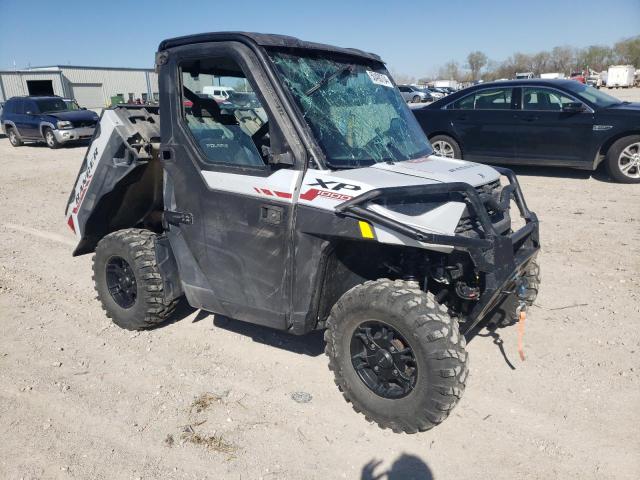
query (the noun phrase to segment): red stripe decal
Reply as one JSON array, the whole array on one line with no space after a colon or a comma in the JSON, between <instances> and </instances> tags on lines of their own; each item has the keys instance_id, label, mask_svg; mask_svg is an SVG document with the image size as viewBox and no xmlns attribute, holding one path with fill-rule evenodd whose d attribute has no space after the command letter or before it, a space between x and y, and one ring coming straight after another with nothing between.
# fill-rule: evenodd
<instances>
[{"instance_id":1,"label":"red stripe decal","mask_svg":"<svg viewBox=\"0 0 640 480\"><path fill-rule=\"evenodd\" d=\"M274 191L275 195L281 198L292 198L292 194L287 192L284 192Z\"/></svg>"}]
</instances>

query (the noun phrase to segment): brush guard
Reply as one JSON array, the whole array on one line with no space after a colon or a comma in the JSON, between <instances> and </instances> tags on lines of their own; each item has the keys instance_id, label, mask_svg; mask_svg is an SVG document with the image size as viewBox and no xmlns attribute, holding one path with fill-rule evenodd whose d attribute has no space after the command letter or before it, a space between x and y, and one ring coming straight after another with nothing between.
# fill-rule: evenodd
<instances>
[{"instance_id":1,"label":"brush guard","mask_svg":"<svg viewBox=\"0 0 640 480\"><path fill-rule=\"evenodd\" d=\"M519 184L513 171L506 168L494 167L499 173L507 178L510 183L502 188L500 201L491 200L490 205L502 209L508 209L510 201L514 200L525 223L521 229L507 235L500 235L492 223L481 196L471 185L463 182L374 189L338 205L335 210L339 214L366 220L385 227L420 242L451 247L468 252L477 270L485 273L485 289L467 317L464 333L470 332L503 297L513 291L527 266L535 257L540 249L539 238L539 222L536 215L528 209ZM366 208L366 204L374 200L401 195L405 197L421 195L452 195L462 196L471 214L477 218L481 226L478 238L459 235L450 235L430 233L404 224Z\"/></svg>"}]
</instances>

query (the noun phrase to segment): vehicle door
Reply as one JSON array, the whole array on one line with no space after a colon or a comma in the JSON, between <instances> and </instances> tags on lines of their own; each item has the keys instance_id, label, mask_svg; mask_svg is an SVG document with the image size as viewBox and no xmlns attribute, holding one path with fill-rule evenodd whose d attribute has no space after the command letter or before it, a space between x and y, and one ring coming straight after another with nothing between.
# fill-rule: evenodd
<instances>
[{"instance_id":1,"label":"vehicle door","mask_svg":"<svg viewBox=\"0 0 640 480\"><path fill-rule=\"evenodd\" d=\"M411 89L405 86L398 86L398 88L402 96L405 101L408 101L412 99L412 93Z\"/></svg>"},{"instance_id":2,"label":"vehicle door","mask_svg":"<svg viewBox=\"0 0 640 480\"><path fill-rule=\"evenodd\" d=\"M461 144L464 158L468 160L506 162L512 161L515 155L515 145L513 123L513 112L514 104L513 87L496 87L477 90L447 106L453 132Z\"/></svg>"},{"instance_id":3,"label":"vehicle door","mask_svg":"<svg viewBox=\"0 0 640 480\"><path fill-rule=\"evenodd\" d=\"M517 131L516 136L516 148L518 160L523 163L538 163L573 166L582 162L593 162L591 147L593 134L594 114L593 110L585 104L569 94L550 87L533 86L522 88L522 98L521 107L514 115L514 127ZM577 103L583 106L583 111L564 111L565 106Z\"/></svg>"},{"instance_id":4,"label":"vehicle door","mask_svg":"<svg viewBox=\"0 0 640 480\"><path fill-rule=\"evenodd\" d=\"M40 128L40 113L36 101L29 99L24 99L24 125L22 134L24 137L35 138L41 138Z\"/></svg>"},{"instance_id":5,"label":"vehicle door","mask_svg":"<svg viewBox=\"0 0 640 480\"><path fill-rule=\"evenodd\" d=\"M25 114L25 99L21 98L17 98L14 102L13 107L13 112L10 119L14 124L21 138L29 137L28 132L29 130L27 122L27 117Z\"/></svg>"},{"instance_id":6,"label":"vehicle door","mask_svg":"<svg viewBox=\"0 0 640 480\"><path fill-rule=\"evenodd\" d=\"M170 225L169 236L173 250L177 257L185 292L191 304L234 318L285 329L289 302L293 206L294 193L302 178L302 162L292 160L290 145L301 145L291 137L292 128L284 119L283 109L258 60L248 48L236 41L200 45L197 50L193 46L172 48L171 60L160 73L161 105L172 105L162 111L162 157L166 172L165 209L190 214L193 222ZM240 89L243 84L256 93L257 106L221 111L216 100L197 95L205 85L214 83ZM194 103L190 109L182 107L187 100Z\"/></svg>"}]
</instances>

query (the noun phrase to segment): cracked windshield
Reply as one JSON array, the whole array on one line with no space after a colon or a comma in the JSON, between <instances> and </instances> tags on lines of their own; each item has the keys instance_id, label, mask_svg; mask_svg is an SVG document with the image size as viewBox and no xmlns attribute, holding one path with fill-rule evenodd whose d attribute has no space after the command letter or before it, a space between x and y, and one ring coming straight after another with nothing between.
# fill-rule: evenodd
<instances>
[{"instance_id":1,"label":"cracked windshield","mask_svg":"<svg viewBox=\"0 0 640 480\"><path fill-rule=\"evenodd\" d=\"M417 122L391 81L385 68L378 64L374 67L337 59L310 55L302 56L279 52L272 52L271 57L295 98L325 155L330 166L337 168L352 168L371 165L380 162L402 161L421 157L432 153L432 148Z\"/></svg>"}]
</instances>

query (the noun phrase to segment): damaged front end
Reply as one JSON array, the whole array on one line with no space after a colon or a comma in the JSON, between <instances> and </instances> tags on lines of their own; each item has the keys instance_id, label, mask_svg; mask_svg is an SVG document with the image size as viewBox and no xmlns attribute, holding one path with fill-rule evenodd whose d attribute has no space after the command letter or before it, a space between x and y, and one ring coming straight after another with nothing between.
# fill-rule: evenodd
<instances>
[{"instance_id":1,"label":"damaged front end","mask_svg":"<svg viewBox=\"0 0 640 480\"><path fill-rule=\"evenodd\" d=\"M448 253L432 255L429 262L428 273L420 282L422 288L433 292L439 302L447 305L453 313L460 316L462 333L468 333L499 306L503 307L510 302L517 302L512 311L519 312L532 302L533 289L529 286L528 272L540 248L539 237L539 223L536 215L528 209L515 175L510 169L494 167L509 183L501 187L499 181L475 188L466 183L459 182L374 189L337 206L336 211L340 214L362 219L414 241L429 249L438 250L448 246ZM394 196L410 197L415 196L438 198L446 197L451 201L464 202L466 207L460 219L454 235L431 233L415 226L404 223L381 213L374 205ZM519 229L512 232L510 202L514 201L525 224ZM512 322L515 318L505 319L503 323Z\"/></svg>"}]
</instances>

